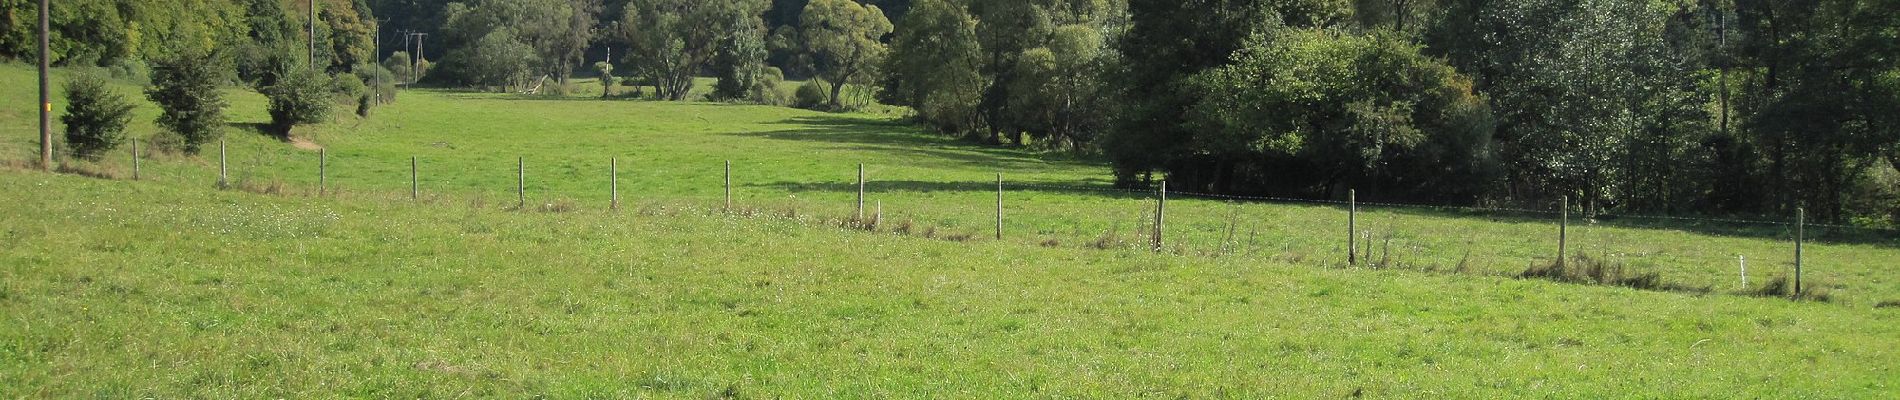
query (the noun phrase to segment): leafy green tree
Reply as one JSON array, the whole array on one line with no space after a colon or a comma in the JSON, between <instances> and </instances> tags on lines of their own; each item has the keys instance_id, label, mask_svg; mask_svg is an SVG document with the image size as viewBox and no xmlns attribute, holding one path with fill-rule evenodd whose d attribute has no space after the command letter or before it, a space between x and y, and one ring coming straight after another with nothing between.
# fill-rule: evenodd
<instances>
[{"instance_id":1,"label":"leafy green tree","mask_svg":"<svg viewBox=\"0 0 1900 400\"><path fill-rule=\"evenodd\" d=\"M1736 139L1759 153L1762 171L1758 172L1764 189L1753 197L1763 198L1761 209L1783 215L1804 206L1816 220L1845 222L1858 213L1875 213L1879 210L1852 210L1848 197L1858 182L1865 182L1874 162L1900 166L1900 112L1900 56L1900 4L1890 1L1864 0L1823 0L1800 2L1742 0L1734 2L1739 27L1746 32L1735 46L1742 80L1737 109L1744 114L1742 127L1747 133Z\"/></svg>"},{"instance_id":2,"label":"leafy green tree","mask_svg":"<svg viewBox=\"0 0 1900 400\"><path fill-rule=\"evenodd\" d=\"M882 37L893 32L893 26L876 6L864 6L849 0L812 0L801 15L800 39L805 51L812 58L818 75L831 83L828 99L833 109L842 109L844 105L840 95L845 85L869 81L877 66L889 51L881 41Z\"/></svg>"},{"instance_id":3,"label":"leafy green tree","mask_svg":"<svg viewBox=\"0 0 1900 400\"><path fill-rule=\"evenodd\" d=\"M68 105L61 119L65 127L65 136L67 147L73 156L80 159L97 160L105 153L120 145L126 139L123 131L130 118L133 105L120 94L113 91L108 87L106 79L95 73L79 73L66 83L65 88Z\"/></svg>"},{"instance_id":4,"label":"leafy green tree","mask_svg":"<svg viewBox=\"0 0 1900 400\"><path fill-rule=\"evenodd\" d=\"M1682 52L1664 39L1676 12L1645 3L1616 0L1486 0L1456 2L1449 12L1469 17L1448 19L1432 35L1451 62L1476 76L1479 89L1488 93L1498 116L1502 155L1513 173L1511 192L1525 197L1551 199L1565 194L1592 211L1620 199L1626 202L1637 194L1667 198L1665 193L1637 190L1631 179L1687 169L1667 162L1685 160L1684 147L1705 135L1707 94L1694 91L1695 68Z\"/></svg>"},{"instance_id":5,"label":"leafy green tree","mask_svg":"<svg viewBox=\"0 0 1900 400\"><path fill-rule=\"evenodd\" d=\"M1009 103L1016 126L1053 144L1064 145L1074 151L1081 151L1086 143L1092 141L1096 132L1106 129L1108 122L1106 114L1093 111L1113 107L1108 73L1116 61L1098 27L1090 24L1071 24L1054 28L1047 43L1024 51L1017 61L1015 74L1018 78L1010 91Z\"/></svg>"},{"instance_id":6,"label":"leafy green tree","mask_svg":"<svg viewBox=\"0 0 1900 400\"><path fill-rule=\"evenodd\" d=\"M735 25L756 17L765 4L756 0L633 0L628 3L625 16L621 20L621 39L633 48L637 74L654 82L658 97L669 100L684 100L694 85L694 78L715 56L723 39L742 30L745 25Z\"/></svg>"},{"instance_id":7,"label":"leafy green tree","mask_svg":"<svg viewBox=\"0 0 1900 400\"><path fill-rule=\"evenodd\" d=\"M1482 99L1472 91L1470 81L1447 65L1422 55L1417 48L1391 35L1357 36L1312 29L1286 29L1256 39L1238 53L1233 64L1197 75L1190 86L1207 94L1189 112L1191 128L1201 133L1189 148L1235 170L1221 172L1216 190L1253 192L1287 190L1326 195L1354 187L1371 196L1440 196L1474 200L1485 193L1488 173L1490 118Z\"/></svg>"},{"instance_id":8,"label":"leafy green tree","mask_svg":"<svg viewBox=\"0 0 1900 400\"><path fill-rule=\"evenodd\" d=\"M218 57L202 52L186 51L173 56L157 60L153 66L152 86L145 91L148 98L160 107L161 112L156 122L161 127L179 136L181 150L188 154L196 154L204 144L217 139L225 122L223 111L226 106L219 84L226 79L227 71Z\"/></svg>"},{"instance_id":9,"label":"leafy green tree","mask_svg":"<svg viewBox=\"0 0 1900 400\"><path fill-rule=\"evenodd\" d=\"M407 51L395 51L380 64L402 82L413 82L415 79L414 74L413 58Z\"/></svg>"},{"instance_id":10,"label":"leafy green tree","mask_svg":"<svg viewBox=\"0 0 1900 400\"><path fill-rule=\"evenodd\" d=\"M884 69L885 90L881 94L886 102L913 107L921 119L945 133L976 133L982 123L976 107L988 82L980 70L984 57L976 38L977 21L960 5L949 0L921 0L915 4L905 23L897 26Z\"/></svg>"},{"instance_id":11,"label":"leafy green tree","mask_svg":"<svg viewBox=\"0 0 1900 400\"><path fill-rule=\"evenodd\" d=\"M333 97L333 87L327 76L314 70L305 69L291 73L276 85L266 88L263 92L269 100L268 112L271 117L271 133L288 139L295 125L318 123L328 118ZM353 86L346 84L336 87L346 90L363 91L363 84L357 80ZM346 75L348 80L355 77Z\"/></svg>"},{"instance_id":12,"label":"leafy green tree","mask_svg":"<svg viewBox=\"0 0 1900 400\"><path fill-rule=\"evenodd\" d=\"M753 96L754 90L760 83L766 66L765 61L768 54L765 28L762 20L755 14L733 13L729 17L738 19L728 24L735 29L721 39L716 55L711 61L711 68L718 80L711 97L715 99L728 100L746 99L757 102L764 100Z\"/></svg>"}]
</instances>

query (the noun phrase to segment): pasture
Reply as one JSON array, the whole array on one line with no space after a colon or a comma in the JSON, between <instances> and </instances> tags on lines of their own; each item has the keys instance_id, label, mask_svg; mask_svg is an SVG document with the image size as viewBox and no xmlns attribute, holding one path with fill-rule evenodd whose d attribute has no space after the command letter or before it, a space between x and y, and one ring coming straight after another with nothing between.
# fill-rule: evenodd
<instances>
[{"instance_id":1,"label":"pasture","mask_svg":"<svg viewBox=\"0 0 1900 400\"><path fill-rule=\"evenodd\" d=\"M235 190L217 190L217 156L151 155L131 182L129 150L83 168L108 180L7 168L0 176L7 250L1 258L0 394L16 397L447 397L548 395L554 397L1258 397L1270 394L1411 396L1882 397L1895 393L1899 309L1875 304L1900 299L1900 248L1891 233L1810 231L1805 278L1832 302L1742 296L1737 258L1747 256L1753 286L1787 274L1793 260L1792 229L1783 225L1574 219L1569 250L1699 291L1655 291L1513 278L1555 256L1556 222L1548 216L1365 205L1358 217L1379 268L1345 266L1346 210L1334 204L1170 198L1162 253L1148 252L1153 195L1108 190L1106 166L1086 159L975 145L927 133L886 113L828 114L777 107L548 97L417 90L363 120L347 114L297 134L326 150L328 196L316 197L317 153L246 129L266 121L262 96L233 89L227 153ZM3 64L0 80L0 152L22 160L34 149L30 69ZM859 163L866 167L868 200L881 205L885 222L871 232L838 227L854 211ZM997 174L1004 175L1003 240L993 239ZM150 136L155 109L141 100L132 135ZM527 207L515 208L517 160L527 164ZM734 212L722 211L726 161L732 162ZM614 158L623 209L607 210ZM410 158L415 156L421 199L409 199Z\"/></svg>"}]
</instances>

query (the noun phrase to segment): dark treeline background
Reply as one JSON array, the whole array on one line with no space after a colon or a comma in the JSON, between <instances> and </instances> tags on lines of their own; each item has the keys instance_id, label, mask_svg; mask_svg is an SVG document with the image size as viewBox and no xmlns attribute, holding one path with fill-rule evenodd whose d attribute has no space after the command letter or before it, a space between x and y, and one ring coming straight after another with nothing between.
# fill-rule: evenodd
<instances>
[{"instance_id":1,"label":"dark treeline background","mask_svg":"<svg viewBox=\"0 0 1900 400\"><path fill-rule=\"evenodd\" d=\"M333 0L320 0L319 63L337 73L370 59L429 84L510 90L607 72L627 77L639 96L687 101L698 76L719 78L712 99L778 104L771 85L782 79L811 80L814 90L799 90L800 105L848 110L847 86L868 91L878 102L909 107L918 122L945 133L988 143L1094 155L1110 160L1119 186L1144 187L1166 178L1174 189L1227 194L1342 197L1348 188L1371 200L1548 207L1565 195L1590 211L1783 217L1804 206L1816 220L1891 227L1900 213L1900 0ZM55 7L55 54L60 63L135 67L176 47L230 48L245 79L266 81L272 54L302 54L302 0L68 0ZM0 57L31 56L32 0L0 0ZM425 61L412 58L405 31L427 32ZM382 18L381 54L368 54L369 21Z\"/></svg>"}]
</instances>

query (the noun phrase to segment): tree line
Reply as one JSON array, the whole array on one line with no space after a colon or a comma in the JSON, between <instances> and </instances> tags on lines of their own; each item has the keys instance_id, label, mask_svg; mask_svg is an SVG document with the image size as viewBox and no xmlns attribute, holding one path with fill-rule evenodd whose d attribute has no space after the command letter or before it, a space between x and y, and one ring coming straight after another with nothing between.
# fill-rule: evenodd
<instances>
[{"instance_id":1,"label":"tree line","mask_svg":"<svg viewBox=\"0 0 1900 400\"><path fill-rule=\"evenodd\" d=\"M1588 211L1781 216L1803 207L1819 220L1891 226L1900 215L1900 3L1888 0L860 0L368 0L353 20L366 21L372 7L396 29L428 32L430 61L391 51L373 55L396 73L437 84L502 89L548 86L564 91L575 74L601 75L609 96L617 86L637 96L686 101L702 77L716 78L710 99L846 110L870 101L908 107L919 124L975 141L1094 155L1111 161L1118 186L1145 187L1165 178L1173 188L1223 194L1340 197L1350 188L1373 200L1544 207L1565 196ZM246 37L269 44L258 26L270 26L269 0L234 1L212 18L124 25L134 33L86 47L99 32L66 26L66 58L80 62L143 59L163 52L143 49L192 37ZM355 48L332 39L326 64L334 73L361 62ZM30 37L7 25L0 49L13 55ZM121 0L120 11L218 0L173 0L164 6ZM788 100L777 86L789 80L808 80ZM352 32L347 15L336 15L328 32ZM21 0L0 8L23 13ZM164 13L125 18L162 19Z\"/></svg>"},{"instance_id":2,"label":"tree line","mask_svg":"<svg viewBox=\"0 0 1900 400\"><path fill-rule=\"evenodd\" d=\"M1786 215L1803 206L1819 220L1891 226L1900 212L1900 36L1900 3L1881 0L1770 1L1766 0L773 0L551 0L516 11L501 0L465 0L446 4L440 18L448 46L477 55L505 54L507 40L485 41L498 30L518 29L512 76L567 76L565 66L603 62L609 51L621 51L611 65L660 98L682 100L698 76L718 76L718 98L773 103L759 82L808 77L826 90L800 88L799 101L849 109L844 93L854 86L875 94L876 102L910 107L917 121L942 132L988 143L1101 155L1112 163L1118 185L1143 188L1166 178L1172 187L1220 194L1340 197L1351 188L1367 199L1480 205L1547 206L1566 196L1587 211L1723 215ZM446 83L497 84L501 75L441 71ZM387 0L425 11L433 0ZM566 32L564 42L544 39L547 30ZM509 17L461 17L487 13Z\"/></svg>"}]
</instances>

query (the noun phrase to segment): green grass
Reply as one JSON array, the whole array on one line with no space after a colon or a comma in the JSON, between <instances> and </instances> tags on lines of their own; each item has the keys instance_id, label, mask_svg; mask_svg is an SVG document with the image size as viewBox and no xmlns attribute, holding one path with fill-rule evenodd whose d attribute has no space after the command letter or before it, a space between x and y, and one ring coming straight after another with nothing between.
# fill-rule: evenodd
<instances>
[{"instance_id":1,"label":"green grass","mask_svg":"<svg viewBox=\"0 0 1900 400\"><path fill-rule=\"evenodd\" d=\"M151 182L123 182L17 172L0 174L7 242L0 272L0 395L36 397L524 397L706 397L733 387L745 397L1259 397L1267 394L1488 397L1507 394L1570 397L1884 397L1893 395L1900 312L1732 296L1697 296L1499 278L1321 268L1304 265L986 243L958 243L887 235L842 233L828 226L764 217L722 216L700 207L644 201L642 212L515 213L483 209L262 196Z\"/></svg>"},{"instance_id":2,"label":"green grass","mask_svg":"<svg viewBox=\"0 0 1900 400\"><path fill-rule=\"evenodd\" d=\"M231 171L244 187L286 187L274 196L215 190L216 157L161 156L145 164L143 182L0 170L0 223L10 247L1 256L0 396L408 397L493 396L707 397L732 387L746 397L1218 397L1388 395L1408 396L1887 397L1895 392L1896 309L1872 306L1900 296L1892 267L1900 256L1890 238L1814 243L1807 248L1808 282L1833 291L1834 303L1812 303L1738 296L1735 256L1746 255L1756 285L1785 270L1793 252L1781 229L1575 221L1570 249L1715 292L1706 296L1506 278L1554 255L1556 228L1551 220L1370 207L1359 220L1392 250L1389 271L1343 267L1345 212L1338 207L1172 199L1167 206L1169 254L1143 252L1138 228L1153 204L1143 196L1016 188L1006 193L1006 239L992 241L995 173L1021 184L1106 187L1106 168L1099 163L976 146L932 136L878 114L828 114L761 106L549 98L411 90L367 120L346 116L300 133L327 147L334 196L314 198L316 155L239 129L229 132ZM30 69L4 64L0 79L0 155L25 160L34 152ZM847 232L834 221L852 212L857 163L867 164L872 201L881 201L889 223L878 233ZM528 160L531 202L573 205L573 213L513 212L516 156ZM263 98L233 90L233 123L263 123ZM734 162L736 204L751 216L718 214L724 160ZM610 157L620 158L623 212L606 212ZM424 202L407 200L410 156L420 157ZM122 151L94 168L127 176L130 162ZM918 238L928 228L977 237L966 243ZM154 108L141 102L133 134L149 136ZM913 222L912 235L891 234L895 221Z\"/></svg>"}]
</instances>

